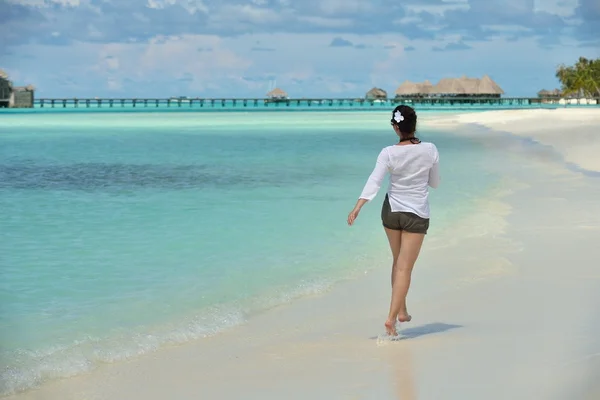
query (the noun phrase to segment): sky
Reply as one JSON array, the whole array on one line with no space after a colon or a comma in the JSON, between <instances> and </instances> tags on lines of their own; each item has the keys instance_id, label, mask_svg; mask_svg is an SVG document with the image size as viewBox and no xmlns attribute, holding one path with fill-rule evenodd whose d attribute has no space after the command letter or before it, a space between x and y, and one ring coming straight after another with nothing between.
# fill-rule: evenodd
<instances>
[{"instance_id":1,"label":"sky","mask_svg":"<svg viewBox=\"0 0 600 400\"><path fill-rule=\"evenodd\" d=\"M535 96L538 90L560 87L554 73L559 63L572 64L581 56L600 58L600 0L0 0L0 68L5 70L16 85L34 84L37 98L68 97L246 97L263 98L274 83L293 97L362 97L371 87L381 87L391 95L404 80L437 82L444 77L480 77L487 74L503 88L506 96Z\"/></svg>"}]
</instances>

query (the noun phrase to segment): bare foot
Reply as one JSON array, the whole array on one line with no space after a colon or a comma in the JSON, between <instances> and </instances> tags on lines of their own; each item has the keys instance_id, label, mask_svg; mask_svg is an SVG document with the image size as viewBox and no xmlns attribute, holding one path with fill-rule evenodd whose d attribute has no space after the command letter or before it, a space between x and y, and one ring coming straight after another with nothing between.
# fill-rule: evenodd
<instances>
[{"instance_id":1,"label":"bare foot","mask_svg":"<svg viewBox=\"0 0 600 400\"><path fill-rule=\"evenodd\" d=\"M398 321L401 322L407 322L411 321L412 317L412 316L407 313L399 313L397 317Z\"/></svg>"},{"instance_id":2,"label":"bare foot","mask_svg":"<svg viewBox=\"0 0 600 400\"><path fill-rule=\"evenodd\" d=\"M385 326L387 334L391 336L397 336L397 332L395 326L395 321L393 320L389 319L385 322Z\"/></svg>"}]
</instances>

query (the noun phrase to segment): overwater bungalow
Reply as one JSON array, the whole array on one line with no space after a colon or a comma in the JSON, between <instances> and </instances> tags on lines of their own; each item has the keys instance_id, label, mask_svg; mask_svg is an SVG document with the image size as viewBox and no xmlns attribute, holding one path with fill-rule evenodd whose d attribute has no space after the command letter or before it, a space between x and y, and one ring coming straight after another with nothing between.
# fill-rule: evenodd
<instances>
[{"instance_id":1,"label":"overwater bungalow","mask_svg":"<svg viewBox=\"0 0 600 400\"><path fill-rule=\"evenodd\" d=\"M12 100L11 107L16 108L33 108L35 87L32 85L26 85L28 86L13 87Z\"/></svg>"},{"instance_id":2,"label":"overwater bungalow","mask_svg":"<svg viewBox=\"0 0 600 400\"><path fill-rule=\"evenodd\" d=\"M433 85L429 80L425 80L425 81L419 84L421 89L422 93L426 95L429 95L433 89Z\"/></svg>"},{"instance_id":3,"label":"overwater bungalow","mask_svg":"<svg viewBox=\"0 0 600 400\"><path fill-rule=\"evenodd\" d=\"M542 88L537 94L539 98L544 98L549 99L547 98L556 99L560 99L562 95L562 93L559 89L555 89L551 91L546 90Z\"/></svg>"},{"instance_id":4,"label":"overwater bungalow","mask_svg":"<svg viewBox=\"0 0 600 400\"><path fill-rule=\"evenodd\" d=\"M387 100L388 96L386 91L380 88L378 88L374 87L366 93L365 98L366 100L371 101L383 101Z\"/></svg>"},{"instance_id":5,"label":"overwater bungalow","mask_svg":"<svg viewBox=\"0 0 600 400\"><path fill-rule=\"evenodd\" d=\"M0 107L21 108L33 108L35 88L31 85L17 87L11 82L7 73L0 69Z\"/></svg>"},{"instance_id":6,"label":"overwater bungalow","mask_svg":"<svg viewBox=\"0 0 600 400\"><path fill-rule=\"evenodd\" d=\"M559 89L555 89L551 91L543 89L536 94L542 103L554 103L556 102L562 98L562 93Z\"/></svg>"},{"instance_id":7,"label":"overwater bungalow","mask_svg":"<svg viewBox=\"0 0 600 400\"><path fill-rule=\"evenodd\" d=\"M9 102L11 97L12 89L12 84L8 78L8 74L4 71L0 69L0 107L5 107L3 108L9 107Z\"/></svg>"},{"instance_id":8,"label":"overwater bungalow","mask_svg":"<svg viewBox=\"0 0 600 400\"><path fill-rule=\"evenodd\" d=\"M420 98L427 97L431 92L433 85L427 80L422 83L417 83L407 80L398 87L395 92L395 99L406 98Z\"/></svg>"},{"instance_id":9,"label":"overwater bungalow","mask_svg":"<svg viewBox=\"0 0 600 400\"><path fill-rule=\"evenodd\" d=\"M434 86L430 92L430 97L474 97L499 98L504 92L498 84L491 79L488 75L484 75L481 79L477 78L471 78L464 76L460 78L443 78Z\"/></svg>"},{"instance_id":10,"label":"overwater bungalow","mask_svg":"<svg viewBox=\"0 0 600 400\"><path fill-rule=\"evenodd\" d=\"M288 98L288 94L283 90L279 88L274 88L274 89L270 91L266 94L267 98L267 102L275 102L286 101Z\"/></svg>"}]
</instances>

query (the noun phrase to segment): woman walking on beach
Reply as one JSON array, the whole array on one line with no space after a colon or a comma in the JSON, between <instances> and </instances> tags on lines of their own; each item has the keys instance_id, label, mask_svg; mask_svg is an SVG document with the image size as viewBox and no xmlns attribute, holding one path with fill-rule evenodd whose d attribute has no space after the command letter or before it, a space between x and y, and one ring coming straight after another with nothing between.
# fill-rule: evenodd
<instances>
[{"instance_id":1,"label":"woman walking on beach","mask_svg":"<svg viewBox=\"0 0 600 400\"><path fill-rule=\"evenodd\" d=\"M379 154L375 167L368 179L354 209L350 212L347 223L353 225L362 207L376 196L387 173L390 173L390 181L381 211L381 218L393 256L392 275L392 293L389 314L385 324L388 335L396 336L396 319L400 322L409 322L412 318L407 309L406 299L410 284L413 267L418 257L423 241L428 229L430 212L428 197L429 186L435 188L439 185L440 180L438 168L439 162L439 152L433 143L422 142L415 136L417 120L417 116L413 108L403 105L395 108L392 114L391 124L399 139L399 143L383 148Z\"/></svg>"}]
</instances>

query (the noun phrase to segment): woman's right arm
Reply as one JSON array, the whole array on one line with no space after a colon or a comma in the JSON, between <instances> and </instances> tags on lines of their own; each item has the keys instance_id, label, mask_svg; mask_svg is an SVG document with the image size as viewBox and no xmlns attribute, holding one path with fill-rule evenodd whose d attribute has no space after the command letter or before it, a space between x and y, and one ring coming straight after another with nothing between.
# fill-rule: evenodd
<instances>
[{"instance_id":1,"label":"woman's right arm","mask_svg":"<svg viewBox=\"0 0 600 400\"><path fill-rule=\"evenodd\" d=\"M434 188L434 189L438 187L441 179L439 173L439 152L434 144L432 148L433 152L433 162L432 166L429 171L429 179L428 183L430 187Z\"/></svg>"},{"instance_id":2,"label":"woman's right arm","mask_svg":"<svg viewBox=\"0 0 600 400\"><path fill-rule=\"evenodd\" d=\"M352 225L357 217L362 207L376 196L382 184L384 178L388 170L388 164L389 156L386 148L384 148L378 156L376 164L365 185L354 208L350 213L348 217L348 224Z\"/></svg>"},{"instance_id":3,"label":"woman's right arm","mask_svg":"<svg viewBox=\"0 0 600 400\"><path fill-rule=\"evenodd\" d=\"M388 164L389 156L387 148L384 148L379 154L377 159L376 164L365 185L358 200L366 200L363 202L361 202L361 208L364 203L372 200L376 196L380 189L383 181L388 171Z\"/></svg>"}]
</instances>

